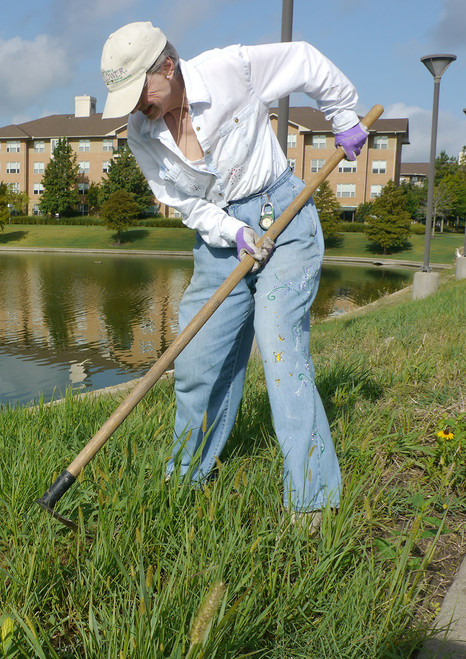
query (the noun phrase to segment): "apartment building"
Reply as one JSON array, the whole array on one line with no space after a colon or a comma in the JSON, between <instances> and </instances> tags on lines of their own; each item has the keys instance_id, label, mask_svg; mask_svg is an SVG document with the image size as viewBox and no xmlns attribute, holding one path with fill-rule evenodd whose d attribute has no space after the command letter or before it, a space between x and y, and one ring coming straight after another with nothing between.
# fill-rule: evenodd
<instances>
[{"instance_id":1,"label":"apartment building","mask_svg":"<svg viewBox=\"0 0 466 659\"><path fill-rule=\"evenodd\" d=\"M54 115L16 125L0 128L0 180L9 184L13 189L26 192L30 198L29 213L37 213L40 196L43 190L42 177L46 166L53 154L53 149L60 137L66 137L76 154L80 172L79 191L83 196L80 212L87 214L86 191L91 182L100 182L107 171L114 151L126 142L127 117L112 119L102 119L101 113L96 113L96 99L89 96L76 96L74 115ZM379 195L383 187L390 179L399 182L401 162L402 146L409 143L408 119L378 119L370 130L369 138L356 162L342 161L339 167L329 176L328 180L340 203L350 218L358 205ZM319 111L309 107L295 107L289 109L288 160L296 175L308 183L334 151L334 139L330 124ZM270 116L275 131L277 124L277 109L271 109ZM170 208L162 207L162 212L168 215L174 213Z\"/></svg>"},{"instance_id":2,"label":"apartment building","mask_svg":"<svg viewBox=\"0 0 466 659\"><path fill-rule=\"evenodd\" d=\"M101 113L96 113L96 98L89 96L76 96L75 101L75 113L71 115L53 115L17 125L10 125L0 129L0 180L10 185L14 190L26 192L30 199L28 213L39 213L39 200L43 191L42 178L45 168L53 155L53 151L60 137L66 137L76 154L80 174L78 188L83 200L79 211L87 214L86 192L91 182L99 183L108 170L114 151L126 142L126 134L127 118L103 119Z\"/></svg>"},{"instance_id":3,"label":"apartment building","mask_svg":"<svg viewBox=\"0 0 466 659\"><path fill-rule=\"evenodd\" d=\"M400 182L412 183L414 185L418 186L422 186L427 180L429 172L429 163L402 163L401 167L400 176Z\"/></svg>"},{"instance_id":4,"label":"apartment building","mask_svg":"<svg viewBox=\"0 0 466 659\"><path fill-rule=\"evenodd\" d=\"M356 161L351 162L343 160L327 179L349 219L358 205L379 196L383 187L390 179L398 183L400 178L402 146L409 143L409 119L378 119L370 130L368 139ZM334 152L334 136L331 130L331 125L320 111L309 107L292 107L289 111L288 146L287 153L288 161L297 176L307 182L311 180L312 176L322 168L326 161ZM278 119L277 110L271 110L271 120L275 130Z\"/></svg>"}]
</instances>

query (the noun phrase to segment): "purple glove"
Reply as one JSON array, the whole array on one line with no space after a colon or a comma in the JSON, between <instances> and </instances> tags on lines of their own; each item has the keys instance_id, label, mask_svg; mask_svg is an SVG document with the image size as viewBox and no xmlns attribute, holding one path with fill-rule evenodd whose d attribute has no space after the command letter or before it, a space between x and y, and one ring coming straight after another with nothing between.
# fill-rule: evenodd
<instances>
[{"instance_id":1,"label":"purple glove","mask_svg":"<svg viewBox=\"0 0 466 659\"><path fill-rule=\"evenodd\" d=\"M347 160L354 161L359 154L368 136L368 131L366 127L360 123L351 128L335 135L335 147L341 146L345 153Z\"/></svg>"},{"instance_id":2,"label":"purple glove","mask_svg":"<svg viewBox=\"0 0 466 659\"><path fill-rule=\"evenodd\" d=\"M261 238L251 227L243 226L236 232L237 254L237 258L241 261L246 254L252 255L256 262L252 268L252 272L256 271L266 263L270 257L272 252L275 247L275 243L270 238L266 238L260 246L257 246L257 241Z\"/></svg>"}]
</instances>

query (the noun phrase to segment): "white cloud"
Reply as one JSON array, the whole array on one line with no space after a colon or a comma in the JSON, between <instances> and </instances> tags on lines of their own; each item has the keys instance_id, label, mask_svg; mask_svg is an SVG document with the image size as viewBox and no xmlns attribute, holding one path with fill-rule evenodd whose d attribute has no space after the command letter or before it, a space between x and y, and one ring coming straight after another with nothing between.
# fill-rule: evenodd
<instances>
[{"instance_id":1,"label":"white cloud","mask_svg":"<svg viewBox=\"0 0 466 659\"><path fill-rule=\"evenodd\" d=\"M416 106L408 106L402 103L397 103L388 106L382 117L387 118L409 118L409 129L410 145L403 146L402 161L407 162L428 162L430 157L432 118L432 112ZM436 154L443 150L451 156L457 157L465 141L466 129L465 131L466 120L461 115L456 116L449 111L440 111L438 119L437 142Z\"/></svg>"},{"instance_id":2,"label":"white cloud","mask_svg":"<svg viewBox=\"0 0 466 659\"><path fill-rule=\"evenodd\" d=\"M43 34L38 36L32 41L25 41L19 37L15 37L9 40L0 40L0 87L2 91L0 98L0 115L15 114L23 113L28 104L40 98L45 98L49 90L67 81L72 75L72 65L66 51L56 38Z\"/></svg>"}]
</instances>

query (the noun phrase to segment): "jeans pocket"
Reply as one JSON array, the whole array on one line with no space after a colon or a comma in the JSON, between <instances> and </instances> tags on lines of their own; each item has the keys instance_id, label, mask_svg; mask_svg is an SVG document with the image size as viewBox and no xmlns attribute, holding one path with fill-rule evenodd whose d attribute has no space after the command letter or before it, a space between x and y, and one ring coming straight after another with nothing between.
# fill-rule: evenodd
<instances>
[{"instance_id":1,"label":"jeans pocket","mask_svg":"<svg viewBox=\"0 0 466 659\"><path fill-rule=\"evenodd\" d=\"M319 223L317 211L312 198L312 196L301 208L291 222L291 226L288 234L294 234L299 240L299 236L308 236L315 237L317 232L318 223ZM299 178L292 177L287 185L285 197L281 197L282 188L276 192L277 200L283 204L282 213L288 205L292 203L305 187L305 185Z\"/></svg>"}]
</instances>

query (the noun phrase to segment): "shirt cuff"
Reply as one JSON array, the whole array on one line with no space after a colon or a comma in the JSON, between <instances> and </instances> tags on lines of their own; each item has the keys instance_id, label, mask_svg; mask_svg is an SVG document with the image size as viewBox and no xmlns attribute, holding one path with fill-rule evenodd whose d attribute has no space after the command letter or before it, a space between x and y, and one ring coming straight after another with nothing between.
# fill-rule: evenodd
<instances>
[{"instance_id":1,"label":"shirt cuff","mask_svg":"<svg viewBox=\"0 0 466 659\"><path fill-rule=\"evenodd\" d=\"M236 235L239 229L244 226L247 226L247 224L230 216L226 213L220 224L220 234L223 239L227 242L230 247L236 246Z\"/></svg>"},{"instance_id":2,"label":"shirt cuff","mask_svg":"<svg viewBox=\"0 0 466 659\"><path fill-rule=\"evenodd\" d=\"M359 118L357 114L352 110L343 110L335 115L332 120L333 128L332 128L334 135L345 131L355 126L359 123Z\"/></svg>"}]
</instances>

